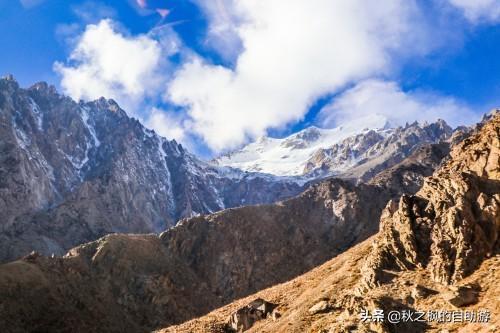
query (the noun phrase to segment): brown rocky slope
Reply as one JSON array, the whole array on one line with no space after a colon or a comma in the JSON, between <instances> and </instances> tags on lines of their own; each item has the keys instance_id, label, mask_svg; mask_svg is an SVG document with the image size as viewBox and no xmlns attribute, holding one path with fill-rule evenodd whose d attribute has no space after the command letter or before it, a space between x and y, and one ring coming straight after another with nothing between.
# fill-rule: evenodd
<instances>
[{"instance_id":1,"label":"brown rocky slope","mask_svg":"<svg viewBox=\"0 0 500 333\"><path fill-rule=\"evenodd\" d=\"M99 332L141 332L185 321L259 290L290 279L322 263L375 233L378 227L378 218L387 201L392 197L411 190L433 169L440 158L432 155L433 149L426 149L427 155L414 165L410 162L405 164L405 168L395 168L398 177L409 180L394 186L381 182L370 185L354 185L347 181L332 179L316 184L298 197L277 204L237 208L181 221L179 225L160 235L109 235L97 241L74 248L64 257L49 258L35 254L18 261L0 266L0 330L8 332L43 331L58 332L70 331ZM424 174L413 176L426 169Z\"/></svg>"},{"instance_id":2,"label":"brown rocky slope","mask_svg":"<svg viewBox=\"0 0 500 333\"><path fill-rule=\"evenodd\" d=\"M63 258L56 257L50 258L34 254L15 262L0 266L0 331L13 332L38 331L63 332L141 332L182 322L256 291L290 279L320 264L377 232L380 213L389 199L411 189L421 182L422 176L416 176L423 169L427 175L438 162L432 156L434 150L429 149L429 158L414 159L419 164L426 164L426 169L411 163L394 169L404 181L393 183L384 182L355 185L347 181L332 179L316 184L298 197L276 204L229 209L218 213L183 220L179 225L160 235L109 235L97 241L74 248Z\"/></svg>"},{"instance_id":3,"label":"brown rocky slope","mask_svg":"<svg viewBox=\"0 0 500 333\"><path fill-rule=\"evenodd\" d=\"M70 250L66 256L50 258L34 254L21 260L0 266L0 331L21 332L33 329L52 332L77 331L133 332L141 332L181 322L205 313L235 299L269 286L288 280L318 265L374 233L377 227L376 216L380 213L389 197L374 186L355 186L347 182L333 179L314 186L298 197L275 205L249 206L185 220L161 235L109 235L99 240Z\"/></svg>"},{"instance_id":4,"label":"brown rocky slope","mask_svg":"<svg viewBox=\"0 0 500 333\"><path fill-rule=\"evenodd\" d=\"M277 311L282 315L256 322L247 332L498 332L500 328L500 240L500 113L496 112L467 138L453 148L449 159L430 177L426 178L421 190L416 195L403 195L398 202L391 201L383 212L379 233L319 267L291 281L268 289L230 304L207 315L180 325L167 328L162 332L228 332L226 323L229 315L254 299L259 297L278 305ZM387 316L383 322L361 321L362 309L369 311L383 310L385 315L391 311L422 312L426 315L422 322L408 320L390 324ZM432 311L448 312L449 316L457 316L455 320L434 318Z\"/></svg>"}]
</instances>

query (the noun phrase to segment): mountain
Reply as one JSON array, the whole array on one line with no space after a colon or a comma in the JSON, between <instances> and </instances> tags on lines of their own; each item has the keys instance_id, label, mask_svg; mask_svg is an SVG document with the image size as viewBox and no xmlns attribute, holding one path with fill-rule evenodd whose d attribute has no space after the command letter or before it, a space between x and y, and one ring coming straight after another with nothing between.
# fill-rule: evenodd
<instances>
[{"instance_id":1,"label":"mountain","mask_svg":"<svg viewBox=\"0 0 500 333\"><path fill-rule=\"evenodd\" d=\"M231 323L248 332L466 332L497 332L500 324L500 240L500 111L496 111L476 128L474 132L453 147L449 156L432 176L426 178L420 190L415 195L403 195L397 200L391 200L382 213L380 230L376 235L296 279L259 292L218 309L207 315L179 325L166 328L158 332L232 332ZM252 303L262 299L274 305L273 315L264 316L261 309L252 308ZM253 309L253 314L245 309Z\"/></svg>"},{"instance_id":2,"label":"mountain","mask_svg":"<svg viewBox=\"0 0 500 333\"><path fill-rule=\"evenodd\" d=\"M414 187L412 182L397 183L397 187L392 188L391 183L359 184L332 178L313 185L298 196L275 204L234 208L211 214L184 219L160 235L126 235L114 234L72 249L63 257L46 257L35 252L20 260L0 266L0 326L1 330L22 331L33 329L55 332L70 331L143 332L182 322L197 317L236 299L295 277L339 254L377 232L379 217L387 201ZM415 174L424 168L427 172L436 164L435 149L423 149L421 161L413 159L404 164L406 168L394 168L399 175ZM408 178L420 182L420 177Z\"/></svg>"},{"instance_id":3,"label":"mountain","mask_svg":"<svg viewBox=\"0 0 500 333\"><path fill-rule=\"evenodd\" d=\"M62 254L73 246L96 239L108 233L121 232L149 233L161 231L175 224L179 219L237 206L273 202L300 193L304 184L291 178L244 172L230 168L212 166L198 159L174 141L169 141L142 126L140 122L130 117L112 100L101 99L86 103L78 103L65 96L59 95L55 88L39 82L28 89L22 89L11 76L0 80L0 212L0 262L16 258L35 250L48 254Z\"/></svg>"},{"instance_id":4,"label":"mountain","mask_svg":"<svg viewBox=\"0 0 500 333\"><path fill-rule=\"evenodd\" d=\"M309 179L334 175L338 177L349 178L365 181L379 172L401 161L415 149L424 144L431 143L437 143L449 139L453 131L442 119L434 123L421 125L416 122L404 127L389 128L388 122L382 119L377 123L371 125L380 127L376 129L367 129L360 131L358 126L347 125L331 129L322 129L312 126L290 136L282 139L263 137L237 151L226 154L214 160L214 164L229 166L247 171L263 172L276 175L288 175L301 176Z\"/></svg>"},{"instance_id":5,"label":"mountain","mask_svg":"<svg viewBox=\"0 0 500 333\"><path fill-rule=\"evenodd\" d=\"M204 314L231 301L301 274L376 232L377 218L389 197L374 186L364 185L355 186L347 182L333 179L314 186L299 196L275 205L248 206L225 210L214 214L186 219L160 235L127 235L113 234L70 250L64 257L44 257L35 252L21 260L0 265L0 330L14 332L35 329L40 331L61 332L69 329L74 332L143 332L182 322Z\"/></svg>"},{"instance_id":6,"label":"mountain","mask_svg":"<svg viewBox=\"0 0 500 333\"><path fill-rule=\"evenodd\" d=\"M140 122L128 116L114 101L102 98L92 102L76 102L57 93L56 89L42 82L23 90L11 76L0 80L0 193L0 262L18 258L34 250L47 254L62 254L72 247L113 232L134 233L159 232L174 225L182 218L219 211L226 208L275 202L295 195L307 188L308 183L315 182L332 174L355 180L366 180L383 170L395 165L423 145L444 140L452 130L443 122L422 126L414 124L401 128L357 131L357 126L346 126L328 130L311 127L284 139L265 138L242 149L249 153L258 151L269 158L269 167L240 169L241 165L233 162L245 154L236 153L231 156L230 163L221 158L215 163L202 162L174 140L169 141L142 126ZM266 174L259 171L270 171L281 175ZM273 164L279 154L278 164ZM378 119L374 127L384 119ZM304 168L307 174L301 175Z\"/></svg>"}]
</instances>

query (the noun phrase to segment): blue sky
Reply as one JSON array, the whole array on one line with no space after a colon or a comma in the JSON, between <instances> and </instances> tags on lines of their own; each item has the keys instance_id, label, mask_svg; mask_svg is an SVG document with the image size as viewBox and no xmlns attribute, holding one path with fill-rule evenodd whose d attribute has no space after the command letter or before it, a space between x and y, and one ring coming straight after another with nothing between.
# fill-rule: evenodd
<instances>
[{"instance_id":1,"label":"blue sky","mask_svg":"<svg viewBox=\"0 0 500 333\"><path fill-rule=\"evenodd\" d=\"M361 126L378 123L377 117L397 124L415 120L432 120L440 116L454 125L476 121L481 114L500 104L500 2L496 0L453 0L419 1L385 0L374 4L353 0L270 1L226 0L203 1L145 0L103 1L79 0L0 0L0 74L12 73L24 87L43 80L55 85L63 92L77 99L92 99L103 95L117 100L127 112L163 135L181 141L191 149L206 156L235 148L262 135L284 136L310 125L330 127L357 120Z\"/></svg>"}]
</instances>

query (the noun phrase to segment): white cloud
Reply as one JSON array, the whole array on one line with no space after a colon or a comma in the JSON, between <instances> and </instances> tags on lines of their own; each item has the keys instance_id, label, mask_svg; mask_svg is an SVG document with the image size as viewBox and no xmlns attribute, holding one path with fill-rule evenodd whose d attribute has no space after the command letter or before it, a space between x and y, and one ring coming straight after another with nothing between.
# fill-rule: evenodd
<instances>
[{"instance_id":1,"label":"white cloud","mask_svg":"<svg viewBox=\"0 0 500 333\"><path fill-rule=\"evenodd\" d=\"M202 9L209 21L209 25L206 33L205 44L220 54L225 60L234 61L242 50L241 40L237 30L239 23L244 20L243 13L240 13L233 0L216 0L212 1L196 0L197 5Z\"/></svg>"},{"instance_id":2,"label":"white cloud","mask_svg":"<svg viewBox=\"0 0 500 333\"><path fill-rule=\"evenodd\" d=\"M153 108L146 122L146 126L153 129L160 135L166 138L171 139L175 139L176 141L185 143L187 139L186 127L188 126L185 119L183 119L182 115L177 114L173 114L165 111L158 108Z\"/></svg>"},{"instance_id":3,"label":"white cloud","mask_svg":"<svg viewBox=\"0 0 500 333\"><path fill-rule=\"evenodd\" d=\"M333 127L347 123L358 122L361 130L366 122L372 123L375 117L385 119L393 125L403 125L407 122L420 121L434 121L440 118L445 120L453 126L468 124L476 121L478 116L471 111L467 106L451 97L443 96L432 92L418 91L403 92L397 83L391 81L371 80L365 80L343 93L330 104L323 108L318 115L319 124L324 127Z\"/></svg>"},{"instance_id":4,"label":"white cloud","mask_svg":"<svg viewBox=\"0 0 500 333\"><path fill-rule=\"evenodd\" d=\"M301 119L312 102L323 94L337 91L347 83L393 70L394 59L391 55L421 54L426 52L428 44L422 37L422 25L418 24L419 14L413 1L394 0L378 1L347 0L343 1L317 0L306 1L298 0L276 1L234 0L228 5L224 0L226 10L231 9L240 20L234 29L243 46L243 52L238 56L234 69L208 64L198 57L194 57L185 63L169 85L167 95L170 101L187 107L187 111L193 122L193 129L212 149L221 150L238 146L246 140L264 134L269 127L279 127Z\"/></svg>"},{"instance_id":5,"label":"white cloud","mask_svg":"<svg viewBox=\"0 0 500 333\"><path fill-rule=\"evenodd\" d=\"M176 34L167 26L157 27L146 35L131 36L120 32L117 26L113 21L106 19L96 24L89 24L81 35L75 35L74 30L80 27L64 26L55 31L63 37L74 36L70 41L74 48L69 59L69 64L55 63L54 68L61 76L61 85L65 93L75 99L93 100L102 96L115 99L127 112L143 121L147 127L154 129L161 135L189 145L191 140L186 131L189 126L189 120L185 119L184 114L168 112L152 106L157 102L163 92L167 79L167 75L171 70L168 58L179 51L182 46Z\"/></svg>"},{"instance_id":6,"label":"white cloud","mask_svg":"<svg viewBox=\"0 0 500 333\"><path fill-rule=\"evenodd\" d=\"M452 5L462 10L464 14L467 19L474 23L487 22L496 22L500 21L500 0L448 0Z\"/></svg>"},{"instance_id":7,"label":"white cloud","mask_svg":"<svg viewBox=\"0 0 500 333\"><path fill-rule=\"evenodd\" d=\"M148 96L158 93L158 86L163 80L158 73L158 69L161 63L162 47L159 42L146 35L142 35L131 37L116 31L113 21L105 19L96 24L88 25L85 31L79 39L75 48L70 55L70 64L66 65L59 62L54 63L54 70L62 76L61 85L65 93L76 99L95 99L103 96L117 100L120 105L131 112Z\"/></svg>"}]
</instances>

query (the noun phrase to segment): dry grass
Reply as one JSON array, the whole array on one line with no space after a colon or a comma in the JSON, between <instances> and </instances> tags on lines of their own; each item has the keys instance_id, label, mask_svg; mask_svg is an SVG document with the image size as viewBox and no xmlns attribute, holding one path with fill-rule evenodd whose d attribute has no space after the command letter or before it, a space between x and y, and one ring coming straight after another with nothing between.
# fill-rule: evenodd
<instances>
[{"instance_id":1,"label":"dry grass","mask_svg":"<svg viewBox=\"0 0 500 333\"><path fill-rule=\"evenodd\" d=\"M356 287L361 277L360 269L370 250L373 237L307 273L288 282L280 284L234 302L197 319L161 330L162 333L171 332L221 332L220 328L232 312L258 297L280 305L278 309L282 316L278 320L267 319L256 323L248 332L254 333L259 332L349 332L348 326L359 328L358 332L386 330L378 326L362 327L359 323L359 313L353 312L353 307L338 307L334 305L350 300L355 303L366 304L368 308L385 299L391 299L417 311L438 310L458 310L443 299L443 293L449 291L446 287L432 281L426 270L394 272L395 276L391 282L371 290L361 296L356 296ZM387 330L393 332L500 332L500 254L488 259L470 276L463 280L459 284L476 283L482 286L478 303L461 309L470 311L485 309L491 312L490 323L446 324L429 323L427 327L403 328L394 327ZM426 298L416 299L410 305L408 300L412 289L416 283L436 292ZM307 310L321 300L328 300L332 305L332 310L322 314L311 315Z\"/></svg>"}]
</instances>

